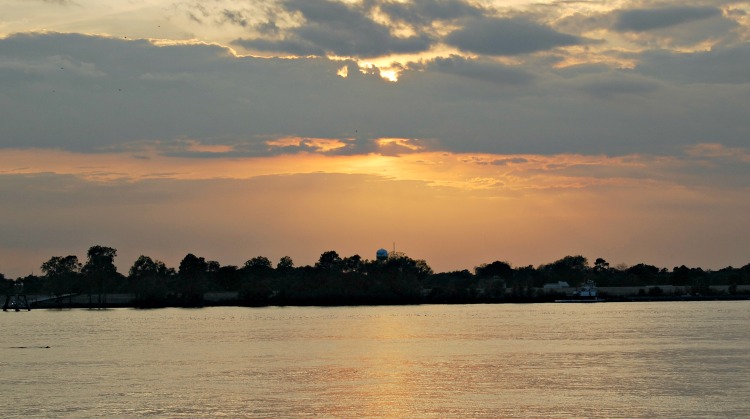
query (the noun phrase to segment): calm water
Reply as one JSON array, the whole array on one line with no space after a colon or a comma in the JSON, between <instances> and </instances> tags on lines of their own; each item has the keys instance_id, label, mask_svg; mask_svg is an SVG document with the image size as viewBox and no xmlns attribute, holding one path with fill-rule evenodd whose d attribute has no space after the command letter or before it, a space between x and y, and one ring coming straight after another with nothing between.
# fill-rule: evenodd
<instances>
[{"instance_id":1,"label":"calm water","mask_svg":"<svg viewBox=\"0 0 750 419\"><path fill-rule=\"evenodd\" d=\"M749 417L750 407L750 301L736 302L701 302L374 307L312 308L229 308L138 310L134 309L0 312L0 389L3 417L195 416L450 417Z\"/></svg>"}]
</instances>

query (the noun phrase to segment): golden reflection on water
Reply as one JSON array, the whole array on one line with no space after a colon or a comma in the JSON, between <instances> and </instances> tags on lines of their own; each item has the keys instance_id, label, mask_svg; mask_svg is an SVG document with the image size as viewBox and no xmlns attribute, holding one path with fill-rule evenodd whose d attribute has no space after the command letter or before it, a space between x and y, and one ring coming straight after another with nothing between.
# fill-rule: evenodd
<instances>
[{"instance_id":1,"label":"golden reflection on water","mask_svg":"<svg viewBox=\"0 0 750 419\"><path fill-rule=\"evenodd\" d=\"M5 410L5 416L144 416L194 417L212 415L274 417L304 416L345 417L741 417L750 410L746 395L750 389L750 330L745 326L750 316L750 302L573 305L511 305L311 308L217 308L194 310L35 311L0 315L0 324L5 332L0 350L0 390L13 410Z\"/></svg>"}]
</instances>

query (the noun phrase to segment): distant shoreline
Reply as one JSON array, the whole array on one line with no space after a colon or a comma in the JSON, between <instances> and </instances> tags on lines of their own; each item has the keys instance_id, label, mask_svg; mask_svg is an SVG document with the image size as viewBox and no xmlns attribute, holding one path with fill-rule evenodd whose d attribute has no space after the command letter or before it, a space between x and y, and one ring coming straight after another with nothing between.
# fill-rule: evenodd
<instances>
[{"instance_id":1,"label":"distant shoreline","mask_svg":"<svg viewBox=\"0 0 750 419\"><path fill-rule=\"evenodd\" d=\"M165 308L235 307L280 307L289 306L308 307L381 306L463 304L539 304L555 303L562 296L553 294L547 294L535 297L526 297L510 296L503 298L470 298L434 299L426 298L382 299L354 298L350 299L332 298L285 299L271 300L264 303L249 304L240 300L236 293L208 293L202 304L189 306L169 303L152 305L137 304L132 294L108 294L106 304L95 301L89 303L87 294L63 298L61 302L49 296L34 295L29 297L29 302L32 309L61 309L74 308L79 309L124 308L144 309ZM603 296L604 302L668 302L691 301L737 301L750 300L750 294L742 294L730 295L658 295Z\"/></svg>"}]
</instances>

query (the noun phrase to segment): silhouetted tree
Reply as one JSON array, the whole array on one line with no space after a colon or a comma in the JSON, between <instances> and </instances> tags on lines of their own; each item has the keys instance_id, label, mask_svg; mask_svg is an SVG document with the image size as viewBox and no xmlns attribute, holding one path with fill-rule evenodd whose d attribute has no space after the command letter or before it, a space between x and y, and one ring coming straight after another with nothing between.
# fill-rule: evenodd
<instances>
[{"instance_id":1,"label":"silhouetted tree","mask_svg":"<svg viewBox=\"0 0 750 419\"><path fill-rule=\"evenodd\" d=\"M184 257L179 266L177 290L182 304L191 307L203 305L203 296L206 288L209 265L203 257L198 257L190 253Z\"/></svg>"},{"instance_id":2,"label":"silhouetted tree","mask_svg":"<svg viewBox=\"0 0 750 419\"><path fill-rule=\"evenodd\" d=\"M98 292L98 304L99 308L106 307L107 303L107 296L106 291L108 283L112 282L117 277L117 271L113 261L116 256L116 249L109 247L96 245L89 248L87 255L88 259L82 270L90 287L96 288ZM89 303L91 307L91 291L89 291Z\"/></svg>"},{"instance_id":3,"label":"silhouetted tree","mask_svg":"<svg viewBox=\"0 0 750 419\"><path fill-rule=\"evenodd\" d=\"M0 296L4 296L10 293L15 283L15 281L9 280L11 279L5 277L5 275L0 273Z\"/></svg>"},{"instance_id":4,"label":"silhouetted tree","mask_svg":"<svg viewBox=\"0 0 750 419\"><path fill-rule=\"evenodd\" d=\"M392 253L386 261L382 262L375 262L370 265L368 275L372 277L376 282L375 287L382 298L392 299L393 300L404 299L408 300L417 298L420 294L422 281L434 273L425 260L415 260L403 254L396 254Z\"/></svg>"},{"instance_id":5,"label":"silhouetted tree","mask_svg":"<svg viewBox=\"0 0 750 419\"><path fill-rule=\"evenodd\" d=\"M246 304L255 305L266 304L271 292L271 282L274 272L271 260L264 256L257 256L246 261L242 270L243 274L242 284L239 290L239 296Z\"/></svg>"},{"instance_id":6,"label":"silhouetted tree","mask_svg":"<svg viewBox=\"0 0 750 419\"><path fill-rule=\"evenodd\" d=\"M542 287L545 281L545 276L538 270L529 265L525 267L517 268L514 273L510 286L511 290L511 295L514 297L534 297L534 287Z\"/></svg>"},{"instance_id":7,"label":"silhouetted tree","mask_svg":"<svg viewBox=\"0 0 750 419\"><path fill-rule=\"evenodd\" d=\"M478 277L483 278L491 278L495 277L505 279L512 277L513 273L512 267L506 262L496 261L489 264L483 264L479 266L475 267L475 273Z\"/></svg>"},{"instance_id":8,"label":"silhouetted tree","mask_svg":"<svg viewBox=\"0 0 750 419\"><path fill-rule=\"evenodd\" d=\"M206 271L208 284L213 285L213 288L215 288L216 281L221 267L220 263L217 261L207 261L207 267Z\"/></svg>"},{"instance_id":9,"label":"silhouetted tree","mask_svg":"<svg viewBox=\"0 0 750 419\"><path fill-rule=\"evenodd\" d=\"M593 271L597 273L606 273L609 269L610 266L608 262L602 258L597 258L594 264Z\"/></svg>"},{"instance_id":10,"label":"silhouetted tree","mask_svg":"<svg viewBox=\"0 0 750 419\"><path fill-rule=\"evenodd\" d=\"M275 270L283 272L287 272L294 268L294 263L291 257L287 256L282 256L278 262Z\"/></svg>"},{"instance_id":11,"label":"silhouetted tree","mask_svg":"<svg viewBox=\"0 0 750 419\"><path fill-rule=\"evenodd\" d=\"M69 293L80 291L79 277L82 266L79 262L77 256L71 255L65 257L59 256L52 257L41 265L41 269L45 274L47 281L49 290L52 294L57 296Z\"/></svg>"},{"instance_id":12,"label":"silhouetted tree","mask_svg":"<svg viewBox=\"0 0 750 419\"><path fill-rule=\"evenodd\" d=\"M651 285L658 281L657 280L660 270L657 266L640 263L626 269L625 271L628 276L628 285L634 286Z\"/></svg>"},{"instance_id":13,"label":"silhouetted tree","mask_svg":"<svg viewBox=\"0 0 750 419\"><path fill-rule=\"evenodd\" d=\"M90 307L93 292L99 293L99 307L107 306L107 293L120 289L132 291L139 306L154 306L168 304L195 306L202 305L204 293L211 290L238 290L242 302L253 305L280 304L350 304L437 302L489 302L507 299L506 290L511 288L513 301L529 301L540 296L535 292L547 282L566 281L573 285L590 278L602 286L651 286L647 294L656 296L664 291L652 285L671 283L697 294L706 295L717 292L713 285L729 285L729 294L741 293L740 285L750 284L750 264L738 268L728 267L715 271L679 266L671 271L642 263L630 267L619 265L613 269L604 258L597 258L591 269L583 256L568 256L537 268L530 266L513 269L508 262L497 261L475 267L474 274L467 270L435 274L425 261L412 259L402 252L392 252L384 259L369 261L358 255L342 257L334 250L323 252L315 266L295 267L290 256L281 257L275 268L267 257L259 256L248 260L242 267L226 266L189 254L181 261L178 273L161 262L142 255L134 263L129 272L128 281L113 282L122 277L115 268L116 249L103 246L92 246L87 253L87 262L82 266L74 255L53 257L41 265L44 277L31 275L17 280L23 281L27 294L48 292L57 295L88 290ZM0 274L0 292L12 288L14 283ZM643 287L640 293L645 296L648 291Z\"/></svg>"},{"instance_id":14,"label":"silhouetted tree","mask_svg":"<svg viewBox=\"0 0 750 419\"><path fill-rule=\"evenodd\" d=\"M169 281L175 274L174 269L168 267L162 262L151 258L147 256L141 255L134 263L130 269L128 278L132 289L135 294L135 303L141 307L155 307L162 306L166 303L166 299Z\"/></svg>"},{"instance_id":15,"label":"silhouetted tree","mask_svg":"<svg viewBox=\"0 0 750 419\"><path fill-rule=\"evenodd\" d=\"M216 277L216 283L222 290L226 291L235 290L235 291L239 289L241 285L242 275L242 271L236 266L230 265L220 267Z\"/></svg>"},{"instance_id":16,"label":"silhouetted tree","mask_svg":"<svg viewBox=\"0 0 750 419\"><path fill-rule=\"evenodd\" d=\"M583 282L585 275L589 271L587 258L578 255L576 256L567 256L550 264L541 266L539 270L547 276L547 281L553 282L562 281L566 281L572 285Z\"/></svg>"},{"instance_id":17,"label":"silhouetted tree","mask_svg":"<svg viewBox=\"0 0 750 419\"><path fill-rule=\"evenodd\" d=\"M477 283L476 278L469 270L463 270L432 274L422 282L429 291L426 297L428 302L435 303L468 303L475 299L477 294L476 287Z\"/></svg>"},{"instance_id":18,"label":"silhouetted tree","mask_svg":"<svg viewBox=\"0 0 750 419\"><path fill-rule=\"evenodd\" d=\"M267 280L272 276L273 272L272 262L267 257L261 256L257 256L245 262L243 269L246 279L261 280Z\"/></svg>"},{"instance_id":19,"label":"silhouetted tree","mask_svg":"<svg viewBox=\"0 0 750 419\"><path fill-rule=\"evenodd\" d=\"M272 269L272 262L267 257L263 256L257 256L246 261L244 265L244 269L255 270L268 270Z\"/></svg>"},{"instance_id":20,"label":"silhouetted tree","mask_svg":"<svg viewBox=\"0 0 750 419\"><path fill-rule=\"evenodd\" d=\"M359 273L363 268L364 262L360 256L355 254L355 255L348 257L344 258L341 263L342 263L343 271L346 273Z\"/></svg>"},{"instance_id":21,"label":"silhouetted tree","mask_svg":"<svg viewBox=\"0 0 750 419\"><path fill-rule=\"evenodd\" d=\"M315 266L317 269L322 270L328 271L339 270L341 269L342 259L336 251L327 251L322 253L318 261Z\"/></svg>"},{"instance_id":22,"label":"silhouetted tree","mask_svg":"<svg viewBox=\"0 0 750 419\"><path fill-rule=\"evenodd\" d=\"M679 267L674 267L672 273L672 285L679 286L683 286L690 285L691 277L691 273L690 268L683 265Z\"/></svg>"},{"instance_id":23,"label":"silhouetted tree","mask_svg":"<svg viewBox=\"0 0 750 419\"><path fill-rule=\"evenodd\" d=\"M249 278L243 282L239 290L239 299L246 304L251 305L267 305L272 292L270 285L270 281L266 278Z\"/></svg>"}]
</instances>

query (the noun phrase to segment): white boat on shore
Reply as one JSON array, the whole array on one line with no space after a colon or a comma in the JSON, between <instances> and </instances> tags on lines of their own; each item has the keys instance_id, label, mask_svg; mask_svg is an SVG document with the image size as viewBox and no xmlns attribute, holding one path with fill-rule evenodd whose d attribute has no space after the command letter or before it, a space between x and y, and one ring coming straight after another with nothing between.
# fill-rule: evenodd
<instances>
[{"instance_id":1,"label":"white boat on shore","mask_svg":"<svg viewBox=\"0 0 750 419\"><path fill-rule=\"evenodd\" d=\"M607 301L603 299L598 297L598 291L595 282L592 280L587 280L581 285L580 289L577 289L573 294L570 299L565 299L555 300L555 302L564 303L589 303L602 302Z\"/></svg>"}]
</instances>

